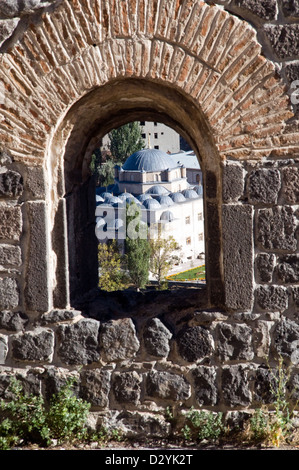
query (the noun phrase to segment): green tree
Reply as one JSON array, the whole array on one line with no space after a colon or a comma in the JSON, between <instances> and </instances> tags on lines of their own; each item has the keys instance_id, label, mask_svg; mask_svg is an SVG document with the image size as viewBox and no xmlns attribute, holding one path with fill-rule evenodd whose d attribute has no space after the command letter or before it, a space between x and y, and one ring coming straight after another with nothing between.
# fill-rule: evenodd
<instances>
[{"instance_id":1,"label":"green tree","mask_svg":"<svg viewBox=\"0 0 299 470\"><path fill-rule=\"evenodd\" d=\"M100 270L99 283L99 287L107 291L112 291L121 290L126 287L126 277L122 269L122 259L118 247L116 240L113 240L108 243L100 243L98 249L98 261Z\"/></svg>"},{"instance_id":2,"label":"green tree","mask_svg":"<svg viewBox=\"0 0 299 470\"><path fill-rule=\"evenodd\" d=\"M157 279L159 288L160 288L168 273L171 268L179 259L178 254L180 247L172 236L166 238L162 237L159 231L158 237L150 240L150 247L151 251L150 258L150 270L155 278Z\"/></svg>"},{"instance_id":3,"label":"green tree","mask_svg":"<svg viewBox=\"0 0 299 470\"><path fill-rule=\"evenodd\" d=\"M138 206L134 202L127 206L126 221L125 262L130 280L134 285L138 291L146 286L149 276L150 245L147 236L147 226L141 219L141 212Z\"/></svg>"},{"instance_id":4,"label":"green tree","mask_svg":"<svg viewBox=\"0 0 299 470\"><path fill-rule=\"evenodd\" d=\"M114 168L117 163L111 158L106 161L103 161L101 150L98 147L94 152L91 158L91 162L90 167L92 174L96 177L96 186L107 186L114 183Z\"/></svg>"},{"instance_id":5,"label":"green tree","mask_svg":"<svg viewBox=\"0 0 299 470\"><path fill-rule=\"evenodd\" d=\"M144 141L141 132L141 128L139 122L132 122L127 124L126 124L117 129L113 129L109 134L110 142L110 150L112 155L116 161L123 163L129 156L135 152L144 148Z\"/></svg>"}]
</instances>

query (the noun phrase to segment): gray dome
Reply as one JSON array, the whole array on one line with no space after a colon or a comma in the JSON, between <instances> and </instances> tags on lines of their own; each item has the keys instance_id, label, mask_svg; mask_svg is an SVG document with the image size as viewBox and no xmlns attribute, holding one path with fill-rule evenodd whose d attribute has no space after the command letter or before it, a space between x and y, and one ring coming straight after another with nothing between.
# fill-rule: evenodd
<instances>
[{"instance_id":1,"label":"gray dome","mask_svg":"<svg viewBox=\"0 0 299 470\"><path fill-rule=\"evenodd\" d=\"M160 204L163 205L170 206L174 204L173 200L167 195L162 195L164 196L159 196L157 199Z\"/></svg>"},{"instance_id":2,"label":"gray dome","mask_svg":"<svg viewBox=\"0 0 299 470\"><path fill-rule=\"evenodd\" d=\"M174 201L173 202L177 203L186 201L186 199L184 195L180 192L177 192L170 194L170 198Z\"/></svg>"},{"instance_id":3,"label":"gray dome","mask_svg":"<svg viewBox=\"0 0 299 470\"><path fill-rule=\"evenodd\" d=\"M164 186L160 185L155 185L146 191L147 194L158 195L168 195L169 193L169 192Z\"/></svg>"},{"instance_id":4,"label":"gray dome","mask_svg":"<svg viewBox=\"0 0 299 470\"><path fill-rule=\"evenodd\" d=\"M145 193L140 195L136 198L142 203L146 200L148 199L152 199L152 196L149 194Z\"/></svg>"},{"instance_id":5,"label":"gray dome","mask_svg":"<svg viewBox=\"0 0 299 470\"><path fill-rule=\"evenodd\" d=\"M161 206L159 202L157 200L153 199L148 199L143 202L143 206L147 209L159 209Z\"/></svg>"},{"instance_id":6,"label":"gray dome","mask_svg":"<svg viewBox=\"0 0 299 470\"><path fill-rule=\"evenodd\" d=\"M198 194L192 189L188 189L183 191L184 196L189 199L198 198Z\"/></svg>"},{"instance_id":7,"label":"gray dome","mask_svg":"<svg viewBox=\"0 0 299 470\"><path fill-rule=\"evenodd\" d=\"M160 219L161 221L165 221L170 222L174 220L174 217L172 212L168 210L166 211L164 211L161 215Z\"/></svg>"},{"instance_id":8,"label":"gray dome","mask_svg":"<svg viewBox=\"0 0 299 470\"><path fill-rule=\"evenodd\" d=\"M193 186L193 190L199 195L203 195L203 187L202 185L198 185L194 187Z\"/></svg>"},{"instance_id":9,"label":"gray dome","mask_svg":"<svg viewBox=\"0 0 299 470\"><path fill-rule=\"evenodd\" d=\"M123 200L128 199L126 198L131 198L134 196L130 193L125 192L120 194L119 193L118 198L119 198Z\"/></svg>"},{"instance_id":10,"label":"gray dome","mask_svg":"<svg viewBox=\"0 0 299 470\"><path fill-rule=\"evenodd\" d=\"M127 159L122 167L123 170L132 171L161 171L173 167L173 161L167 153L157 149L144 149L138 151L134 153Z\"/></svg>"},{"instance_id":11,"label":"gray dome","mask_svg":"<svg viewBox=\"0 0 299 470\"><path fill-rule=\"evenodd\" d=\"M100 197L102 196L96 195L96 205L98 205L104 202L104 198Z\"/></svg>"}]
</instances>

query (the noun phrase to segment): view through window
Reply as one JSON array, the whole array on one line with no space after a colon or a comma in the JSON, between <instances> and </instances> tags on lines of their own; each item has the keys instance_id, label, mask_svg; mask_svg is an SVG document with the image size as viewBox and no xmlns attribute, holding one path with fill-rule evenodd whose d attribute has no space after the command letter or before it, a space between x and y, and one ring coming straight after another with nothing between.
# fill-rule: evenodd
<instances>
[{"instance_id":1,"label":"view through window","mask_svg":"<svg viewBox=\"0 0 299 470\"><path fill-rule=\"evenodd\" d=\"M96 235L98 240L99 282L101 289L109 291L132 288L137 290L148 288L171 289L179 286L192 287L205 284L205 248L204 225L203 184L202 172L196 155L187 142L172 129L161 123L140 121L127 124L107 134L93 153L91 167L92 171L96 178Z\"/></svg>"}]
</instances>

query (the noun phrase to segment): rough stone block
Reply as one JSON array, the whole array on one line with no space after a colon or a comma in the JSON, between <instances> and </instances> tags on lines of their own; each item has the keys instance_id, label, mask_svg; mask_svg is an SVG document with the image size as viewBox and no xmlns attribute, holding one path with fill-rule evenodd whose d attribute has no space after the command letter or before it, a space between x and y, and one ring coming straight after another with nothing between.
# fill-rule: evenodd
<instances>
[{"instance_id":1,"label":"rough stone block","mask_svg":"<svg viewBox=\"0 0 299 470\"><path fill-rule=\"evenodd\" d=\"M264 358L269 356L269 350L271 342L270 330L273 325L273 323L268 321L265 321L261 320L256 322L256 326L254 334L254 344L257 357Z\"/></svg>"},{"instance_id":2,"label":"rough stone block","mask_svg":"<svg viewBox=\"0 0 299 470\"><path fill-rule=\"evenodd\" d=\"M264 26L264 28L266 35L269 40L274 52L279 59L288 59L297 58L298 54L299 44L299 25L297 24L271 25L269 24Z\"/></svg>"},{"instance_id":3,"label":"rough stone block","mask_svg":"<svg viewBox=\"0 0 299 470\"><path fill-rule=\"evenodd\" d=\"M34 199L44 199L45 195L45 180L43 167L35 166L33 167L26 167L26 189L28 192L30 197Z\"/></svg>"},{"instance_id":4,"label":"rough stone block","mask_svg":"<svg viewBox=\"0 0 299 470\"><path fill-rule=\"evenodd\" d=\"M0 334L0 364L5 364L6 359L8 352L8 338L6 335Z\"/></svg>"},{"instance_id":5,"label":"rough stone block","mask_svg":"<svg viewBox=\"0 0 299 470\"><path fill-rule=\"evenodd\" d=\"M273 333L274 347L278 356L281 357L286 358L291 361L292 364L297 365L299 362L299 327L298 323L285 318L283 318L276 326Z\"/></svg>"},{"instance_id":6,"label":"rough stone block","mask_svg":"<svg viewBox=\"0 0 299 470\"><path fill-rule=\"evenodd\" d=\"M253 296L253 242L252 238L253 222L252 207L247 205L228 205L223 207L223 250L225 293L225 303L226 307L234 310L239 309L248 309L252 306Z\"/></svg>"},{"instance_id":7,"label":"rough stone block","mask_svg":"<svg viewBox=\"0 0 299 470\"><path fill-rule=\"evenodd\" d=\"M274 254L266 253L261 253L257 255L255 262L256 265L258 282L271 282L272 280L274 270L275 256Z\"/></svg>"},{"instance_id":8,"label":"rough stone block","mask_svg":"<svg viewBox=\"0 0 299 470\"><path fill-rule=\"evenodd\" d=\"M17 197L21 195L23 191L23 180L21 175L17 172L10 170L5 171L7 172L0 173L0 197L5 197L12 198Z\"/></svg>"},{"instance_id":9,"label":"rough stone block","mask_svg":"<svg viewBox=\"0 0 299 470\"><path fill-rule=\"evenodd\" d=\"M112 386L113 390L116 400L120 403L132 403L136 405L140 400L142 377L135 371L131 371L129 372L115 373Z\"/></svg>"},{"instance_id":10,"label":"rough stone block","mask_svg":"<svg viewBox=\"0 0 299 470\"><path fill-rule=\"evenodd\" d=\"M297 249L296 230L296 223L292 207L288 206L278 207L259 209L257 213L257 241L262 245L263 249L270 250L286 250L293 251Z\"/></svg>"},{"instance_id":11,"label":"rough stone block","mask_svg":"<svg viewBox=\"0 0 299 470\"><path fill-rule=\"evenodd\" d=\"M13 337L12 344L12 351L14 359L21 361L38 362L51 362L53 357L54 351L54 334L52 330L37 328L33 331L29 331L22 334Z\"/></svg>"},{"instance_id":12,"label":"rough stone block","mask_svg":"<svg viewBox=\"0 0 299 470\"><path fill-rule=\"evenodd\" d=\"M229 163L224 166L223 169L222 185L223 189L223 201L226 203L233 202L239 200L243 196L244 192L244 172L242 166L238 164L233 164Z\"/></svg>"},{"instance_id":13,"label":"rough stone block","mask_svg":"<svg viewBox=\"0 0 299 470\"><path fill-rule=\"evenodd\" d=\"M262 19L270 21L276 19L278 13L277 0L236 0L235 3L237 6L248 10L255 15Z\"/></svg>"},{"instance_id":14,"label":"rough stone block","mask_svg":"<svg viewBox=\"0 0 299 470\"><path fill-rule=\"evenodd\" d=\"M284 311L288 306L288 293L285 287L277 286L259 286L256 291L256 298L258 306L264 310L269 312L274 311Z\"/></svg>"},{"instance_id":15,"label":"rough stone block","mask_svg":"<svg viewBox=\"0 0 299 470\"><path fill-rule=\"evenodd\" d=\"M282 7L283 13L287 16L295 17L298 18L299 16L299 6L298 2L294 1L286 0L282 0Z\"/></svg>"},{"instance_id":16,"label":"rough stone block","mask_svg":"<svg viewBox=\"0 0 299 470\"><path fill-rule=\"evenodd\" d=\"M50 312L45 313L41 318L41 324L43 325L52 324L69 321L73 320L78 316L82 313L81 312L77 310L67 310L69 309L63 310L55 309Z\"/></svg>"},{"instance_id":17,"label":"rough stone block","mask_svg":"<svg viewBox=\"0 0 299 470\"><path fill-rule=\"evenodd\" d=\"M256 204L276 204L278 199L279 191L281 187L281 181L280 174L279 170L275 169L259 169L252 171L249 175L247 184L248 198L249 202Z\"/></svg>"},{"instance_id":18,"label":"rough stone block","mask_svg":"<svg viewBox=\"0 0 299 470\"><path fill-rule=\"evenodd\" d=\"M159 398L161 399L175 401L187 400L191 394L191 387L184 377L179 375L167 372L155 372L153 371L148 374L146 382L146 390L149 397Z\"/></svg>"},{"instance_id":19,"label":"rough stone block","mask_svg":"<svg viewBox=\"0 0 299 470\"><path fill-rule=\"evenodd\" d=\"M111 376L111 372L104 370L94 369L96 370L86 370L81 373L80 390L80 394L81 398L87 401L94 406L106 407L109 403L110 382Z\"/></svg>"},{"instance_id":20,"label":"rough stone block","mask_svg":"<svg viewBox=\"0 0 299 470\"><path fill-rule=\"evenodd\" d=\"M287 255L280 257L276 269L277 275L279 280L285 283L299 283L299 257L298 253L293 255Z\"/></svg>"},{"instance_id":21,"label":"rough stone block","mask_svg":"<svg viewBox=\"0 0 299 470\"><path fill-rule=\"evenodd\" d=\"M57 330L59 341L58 354L61 360L66 364L81 364L86 365L98 361L100 357L98 340L100 323L96 320L92 319L83 319L71 325L60 325Z\"/></svg>"},{"instance_id":22,"label":"rough stone block","mask_svg":"<svg viewBox=\"0 0 299 470\"><path fill-rule=\"evenodd\" d=\"M139 350L140 344L136 335L135 326L130 318L124 318L126 319L112 320L102 325L100 338L101 350L101 354L106 361L116 361L128 359L134 357Z\"/></svg>"},{"instance_id":23,"label":"rough stone block","mask_svg":"<svg viewBox=\"0 0 299 470\"><path fill-rule=\"evenodd\" d=\"M21 210L20 206L11 206L4 204L0 204L0 222L1 220L0 229L0 239L7 240L15 241L20 239L20 237L22 230L22 217Z\"/></svg>"},{"instance_id":24,"label":"rough stone block","mask_svg":"<svg viewBox=\"0 0 299 470\"><path fill-rule=\"evenodd\" d=\"M215 367L200 366L192 370L192 374L194 382L194 386L196 399L199 405L204 406L212 406L217 404L219 399L219 394L217 386L217 372Z\"/></svg>"},{"instance_id":25,"label":"rough stone block","mask_svg":"<svg viewBox=\"0 0 299 470\"><path fill-rule=\"evenodd\" d=\"M292 168L284 168L282 171L283 182L284 184L282 193L287 204L299 204L299 168L294 167Z\"/></svg>"},{"instance_id":26,"label":"rough stone block","mask_svg":"<svg viewBox=\"0 0 299 470\"><path fill-rule=\"evenodd\" d=\"M271 370L264 368L258 368L256 372L255 378L254 395L254 399L258 402L263 404L267 404L271 403L275 400L275 396L273 392L277 390L277 370Z\"/></svg>"},{"instance_id":27,"label":"rough stone block","mask_svg":"<svg viewBox=\"0 0 299 470\"><path fill-rule=\"evenodd\" d=\"M170 332L160 320L156 318L152 318L147 324L145 328L143 336L145 348L148 354L158 357L167 357L170 350L170 346L169 342L172 336Z\"/></svg>"},{"instance_id":28,"label":"rough stone block","mask_svg":"<svg viewBox=\"0 0 299 470\"><path fill-rule=\"evenodd\" d=\"M243 324L237 324L233 325L226 323L220 323L217 328L217 351L220 358L225 361L230 360L253 360L254 354L252 343L252 329L248 326Z\"/></svg>"},{"instance_id":29,"label":"rough stone block","mask_svg":"<svg viewBox=\"0 0 299 470\"><path fill-rule=\"evenodd\" d=\"M8 244L4 244L0 245L0 268L3 267L16 266L20 266L22 262L21 255L21 250L19 246L7 245Z\"/></svg>"},{"instance_id":30,"label":"rough stone block","mask_svg":"<svg viewBox=\"0 0 299 470\"><path fill-rule=\"evenodd\" d=\"M251 403L252 399L252 395L250 389L248 376L246 368L238 365L231 366L224 366L222 370L222 390L224 402L227 406L233 407L238 406L247 406Z\"/></svg>"},{"instance_id":31,"label":"rough stone block","mask_svg":"<svg viewBox=\"0 0 299 470\"><path fill-rule=\"evenodd\" d=\"M11 278L2 278L4 279L0 279L0 309L6 310L9 309L13 309L18 306L19 302L19 291L18 287L17 282L15 279Z\"/></svg>"},{"instance_id":32,"label":"rough stone block","mask_svg":"<svg viewBox=\"0 0 299 470\"><path fill-rule=\"evenodd\" d=\"M49 310L50 303L49 278L49 260L48 247L47 230L48 232L47 221L46 204L43 202L31 202L26 204L28 220L28 243L27 262L25 276L25 287L24 291L25 297L25 303L28 310L45 312Z\"/></svg>"},{"instance_id":33,"label":"rough stone block","mask_svg":"<svg viewBox=\"0 0 299 470\"><path fill-rule=\"evenodd\" d=\"M24 330L29 321L28 317L24 314L20 312L2 311L0 313L0 329L4 329L10 331L20 331Z\"/></svg>"},{"instance_id":34,"label":"rough stone block","mask_svg":"<svg viewBox=\"0 0 299 470\"><path fill-rule=\"evenodd\" d=\"M176 339L178 347L179 352L182 358L189 362L194 362L198 360L203 358L208 357L213 353L214 348L214 344L213 339L210 333L205 328L198 326L192 327L186 327L181 330L178 334Z\"/></svg>"}]
</instances>

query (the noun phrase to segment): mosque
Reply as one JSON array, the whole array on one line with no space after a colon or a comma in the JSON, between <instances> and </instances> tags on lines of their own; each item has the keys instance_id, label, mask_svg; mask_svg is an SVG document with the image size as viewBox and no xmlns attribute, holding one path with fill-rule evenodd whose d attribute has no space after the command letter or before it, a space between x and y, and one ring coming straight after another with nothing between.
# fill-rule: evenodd
<instances>
[{"instance_id":1,"label":"mosque","mask_svg":"<svg viewBox=\"0 0 299 470\"><path fill-rule=\"evenodd\" d=\"M203 210L203 192L198 161L193 152L183 152L175 154L167 154L161 150L148 148L132 153L121 167L115 166L115 183L107 188L96 188L96 234L99 241L104 242L110 239L117 239L119 244L123 246L123 241L126 237L126 227L125 216L127 204L134 201L141 212L142 225L148 229L144 232L155 238L159 233L166 237L172 236L180 246L181 263L195 259L203 259L205 250ZM196 184L188 182L187 173L192 174L192 168L188 168L189 157L193 158L193 170L197 171Z\"/></svg>"}]
</instances>

